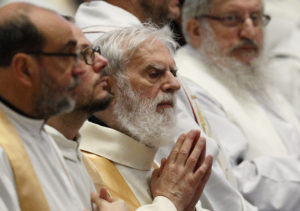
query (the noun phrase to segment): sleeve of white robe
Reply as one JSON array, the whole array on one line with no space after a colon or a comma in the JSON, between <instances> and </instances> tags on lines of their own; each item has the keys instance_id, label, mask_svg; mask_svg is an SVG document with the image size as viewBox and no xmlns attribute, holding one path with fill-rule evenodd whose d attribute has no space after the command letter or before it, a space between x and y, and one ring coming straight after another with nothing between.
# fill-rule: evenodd
<instances>
[{"instance_id":1,"label":"sleeve of white robe","mask_svg":"<svg viewBox=\"0 0 300 211\"><path fill-rule=\"evenodd\" d=\"M140 207L135 211L177 211L177 210L175 206L168 198L162 196L159 196L155 197L152 204L147 204Z\"/></svg>"},{"instance_id":2,"label":"sleeve of white robe","mask_svg":"<svg viewBox=\"0 0 300 211\"><path fill-rule=\"evenodd\" d=\"M6 155L2 148L0 146L0 210L3 211L20 211L19 203L15 185L14 180L14 178L12 170L10 166L10 164Z\"/></svg>"},{"instance_id":3,"label":"sleeve of white robe","mask_svg":"<svg viewBox=\"0 0 300 211\"><path fill-rule=\"evenodd\" d=\"M151 204L144 205L140 207L135 211L177 211L177 210L173 203L167 198L162 196L157 196L159 197L155 197L152 204ZM197 211L208 211L208 210L201 208L201 205L197 205L196 208Z\"/></svg>"},{"instance_id":4,"label":"sleeve of white robe","mask_svg":"<svg viewBox=\"0 0 300 211\"><path fill-rule=\"evenodd\" d=\"M233 166L233 173L237 181L239 190L248 201L258 207L260 211L278 210L287 211L294 211L299 209L300 205L300 161L299 156L293 155L277 157L265 156L249 161L243 159L247 150L247 145L248 141L238 127L230 121L227 118L221 106L197 85L190 81L188 83L191 90L196 96L203 113L210 126L215 138L218 138L224 150L230 159L230 161Z\"/></svg>"}]
</instances>

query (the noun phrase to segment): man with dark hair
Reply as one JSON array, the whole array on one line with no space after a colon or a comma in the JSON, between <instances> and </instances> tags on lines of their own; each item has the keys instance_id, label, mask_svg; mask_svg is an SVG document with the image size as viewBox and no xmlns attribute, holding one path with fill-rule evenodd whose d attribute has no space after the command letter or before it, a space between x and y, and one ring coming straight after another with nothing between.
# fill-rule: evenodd
<instances>
[{"instance_id":1,"label":"man with dark hair","mask_svg":"<svg viewBox=\"0 0 300 211\"><path fill-rule=\"evenodd\" d=\"M46 119L59 113L72 110L75 104L73 90L78 84L77 77L85 71L76 68L79 55L76 41L69 23L59 15L52 11L25 3L13 3L0 8L0 121L0 169L1 173L0 182L1 189L0 194L0 210L53 210L57 211L70 210L83 210L84 208L75 192L66 167L60 153L55 144L44 131L43 127Z\"/></svg>"},{"instance_id":2,"label":"man with dark hair","mask_svg":"<svg viewBox=\"0 0 300 211\"><path fill-rule=\"evenodd\" d=\"M1 47L0 55L1 57L0 66L6 66L10 65L11 60L13 56L16 52L20 52L39 51L43 48L45 41L43 36L32 23L26 15L22 14L15 17L14 20L6 23L3 23L1 28L0 35L0 39L4 41L0 43Z\"/></svg>"},{"instance_id":3,"label":"man with dark hair","mask_svg":"<svg viewBox=\"0 0 300 211\"><path fill-rule=\"evenodd\" d=\"M77 193L82 203L87 210L92 210L92 205L91 201L95 202L101 211L119 210L117 211L127 210L125 204L122 200L107 199L103 199L103 196L106 190L99 190L103 187L97 185L96 190L92 181L84 164L84 160L87 161L81 154L79 149L80 137L78 130L91 113L106 108L109 104L112 97L105 89L107 85L107 77L102 75L101 70L107 65L107 61L100 53L99 49L92 47L90 42L85 37L79 28L74 24L70 22L71 26L78 43L82 57L78 62L77 69L81 69L85 71L80 78L81 82L74 91L76 94L75 98L76 102L76 106L73 112L64 114L58 115L49 119L45 128L57 144L62 153L71 178ZM95 194L91 195L91 193L100 191L100 200ZM68 18L71 22L73 19ZM99 182L102 184L101 179Z\"/></svg>"}]
</instances>

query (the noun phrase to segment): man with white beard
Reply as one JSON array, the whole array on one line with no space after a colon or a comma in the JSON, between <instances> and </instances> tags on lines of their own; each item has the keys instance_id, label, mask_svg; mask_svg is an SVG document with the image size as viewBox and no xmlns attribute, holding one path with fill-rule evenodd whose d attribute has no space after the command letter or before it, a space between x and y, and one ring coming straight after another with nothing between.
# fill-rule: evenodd
<instances>
[{"instance_id":1,"label":"man with white beard","mask_svg":"<svg viewBox=\"0 0 300 211\"><path fill-rule=\"evenodd\" d=\"M197 1L186 0L183 10L183 29L188 44L177 51L175 59L181 74L186 77L183 83L191 100L197 99L196 108L200 108L205 118L206 125L202 125L215 140L224 154L223 161L227 159L230 165L223 168L226 175L231 175L231 182L234 187L239 190L248 201L260 210L279 210L290 211L299 209L299 180L299 153L300 129L299 124L292 109L272 87L262 71L257 68L263 43L263 28L268 22L270 18L264 14L263 5L260 0L201 0ZM185 98L181 96L178 113L181 118L179 127L188 129L192 127L197 128L193 113ZM214 189L209 180L203 195L223 192L218 187ZM191 110L187 113L187 109Z\"/></svg>"},{"instance_id":2,"label":"man with white beard","mask_svg":"<svg viewBox=\"0 0 300 211\"><path fill-rule=\"evenodd\" d=\"M106 89L107 85L108 76L102 76L102 70L107 64L107 60L100 55L100 47L92 48L90 43L85 37L79 28L72 23L71 24L78 46L81 51L82 58L78 62L77 69L85 72L80 77L81 84L73 91L76 93L76 108L71 112L53 117L48 120L48 126L45 128L56 142L62 152L70 175L76 191L82 203L87 210L92 210L92 205L91 200L98 206L97 210L106 211L116 210L117 211L128 210L123 200L110 198L103 186L102 181L97 172L88 161L80 152L79 147L81 137L78 131L87 118L93 113L104 109L108 106L113 96L108 92L109 88ZM153 177L152 182L157 184L151 191L155 193L153 203L138 207L137 211L171 211L176 210L177 201L185 200L191 196L182 194L186 191L194 188L187 182L183 182L179 184L166 184L168 178ZM179 197L175 198L167 198L170 192L172 192L180 186ZM99 173L109 174L111 169L105 168L99 168ZM118 185L121 190L123 187L113 176L111 181ZM163 174L169 174L168 164L160 173ZM99 190L99 197L95 193L90 196L91 192L95 192ZM94 181L90 179L89 172L92 177ZM105 134L98 134L100 136L105 136ZM184 179L180 178L181 182ZM84 164L87 164L85 168Z\"/></svg>"},{"instance_id":3,"label":"man with white beard","mask_svg":"<svg viewBox=\"0 0 300 211\"><path fill-rule=\"evenodd\" d=\"M104 72L112 77L110 85L114 98L108 109L94 114L93 122L98 124L101 120L106 127L91 123L85 123L80 131L82 136L81 149L87 152L87 156L94 162L98 168L105 185L112 194L125 200L133 210L141 204L148 204L152 202L152 197L159 195L159 191L155 191L155 187L163 182L166 187L170 184L174 187L169 195L165 194L168 199L181 197L183 199L173 202L177 210L194 210L206 182L209 176L212 163L212 156L205 157L205 142L198 131L194 130L180 136L167 160L162 160L162 168L153 171L153 164L155 153L159 147L170 143L173 139L171 131L175 125L174 111L175 101L174 95L180 87L179 83L176 78L176 67L171 54L175 48L175 44L168 32L151 27L135 26L106 33L97 40L95 44L100 47L104 56L108 59L109 63ZM176 184L183 185L187 182L192 186L184 192L180 191L182 187L176 188ZM103 165L112 166L115 170L102 174ZM120 185L110 182L111 178L115 179ZM162 188L160 191L167 191ZM168 169L168 173L163 172ZM150 183L152 171L153 175ZM160 179L165 178L164 182Z\"/></svg>"}]
</instances>

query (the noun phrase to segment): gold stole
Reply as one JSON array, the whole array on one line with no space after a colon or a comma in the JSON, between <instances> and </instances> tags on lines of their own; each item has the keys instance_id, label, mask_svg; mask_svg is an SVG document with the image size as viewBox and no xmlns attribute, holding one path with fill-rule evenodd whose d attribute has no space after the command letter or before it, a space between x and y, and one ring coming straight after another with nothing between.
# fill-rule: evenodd
<instances>
[{"instance_id":1,"label":"gold stole","mask_svg":"<svg viewBox=\"0 0 300 211\"><path fill-rule=\"evenodd\" d=\"M0 144L4 150L9 160L14 176L18 194L20 207L24 211L50 211L49 206L46 199L43 191L39 182L37 175L36 175L30 160L26 152L22 142L20 138L15 129L2 111L0 109Z\"/></svg>"},{"instance_id":2,"label":"gold stole","mask_svg":"<svg viewBox=\"0 0 300 211\"><path fill-rule=\"evenodd\" d=\"M108 189L109 193L114 197L123 199L126 203L130 211L134 211L135 210L139 207L141 206L139 202L130 188L126 182L123 177L113 163L107 159L98 155L93 154L85 151L83 151L83 154L90 159L96 168L101 177L103 181L104 186Z\"/></svg>"},{"instance_id":3,"label":"gold stole","mask_svg":"<svg viewBox=\"0 0 300 211\"><path fill-rule=\"evenodd\" d=\"M103 181L96 167L92 161L88 158L87 154L83 153L82 154L82 159L87 170L89 174L92 179L93 183L98 194L101 188L104 187Z\"/></svg>"}]
</instances>

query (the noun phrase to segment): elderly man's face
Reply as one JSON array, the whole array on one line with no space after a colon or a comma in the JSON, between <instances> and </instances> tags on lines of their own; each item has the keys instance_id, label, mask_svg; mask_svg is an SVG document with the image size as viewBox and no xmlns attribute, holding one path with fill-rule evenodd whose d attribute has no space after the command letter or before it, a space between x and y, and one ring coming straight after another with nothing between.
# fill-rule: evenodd
<instances>
[{"instance_id":1,"label":"elderly man's face","mask_svg":"<svg viewBox=\"0 0 300 211\"><path fill-rule=\"evenodd\" d=\"M173 139L171 131L174 126L176 121L174 113L174 106L175 100L174 93L181 87L175 77L176 71L175 63L166 46L160 42L156 41L151 42L147 40L136 50L125 70L123 76L118 76L116 80L118 84L113 85L115 97L115 101L112 105L117 128L122 131L138 140L142 143L150 147L159 147L169 144Z\"/></svg>"},{"instance_id":2,"label":"elderly man's face","mask_svg":"<svg viewBox=\"0 0 300 211\"><path fill-rule=\"evenodd\" d=\"M176 68L175 63L168 49L165 45L158 41L154 41L151 46L146 42L140 46L138 50L134 54L132 58L127 66L127 69L125 74L128 78L131 85L133 91L139 93L143 97L148 99L153 100L161 93L175 93L180 87L179 83L175 77L176 73ZM160 102L157 106L156 111L160 112L159 111L165 108L173 107L173 102Z\"/></svg>"},{"instance_id":3,"label":"elderly man's face","mask_svg":"<svg viewBox=\"0 0 300 211\"><path fill-rule=\"evenodd\" d=\"M208 15L219 17L232 16L232 15L241 17L245 21L235 26L226 26L222 21L206 18L213 31L215 36L215 40L223 54L226 56L233 57L245 64L250 65L253 60L258 57L260 51L262 47L263 39L263 24L256 24L251 20L251 16L252 17L262 16L262 5L261 0L214 0L212 6L212 12Z\"/></svg>"}]
</instances>

